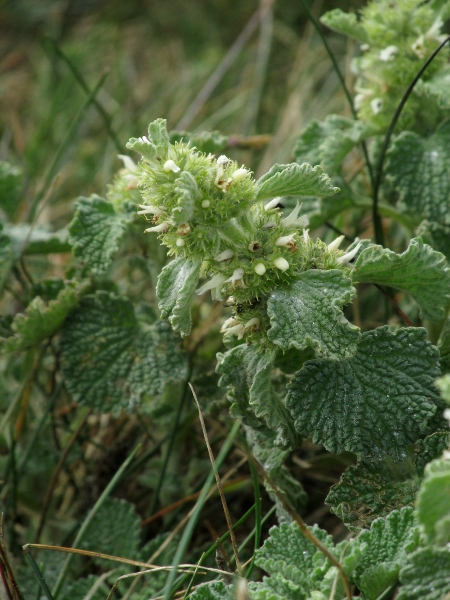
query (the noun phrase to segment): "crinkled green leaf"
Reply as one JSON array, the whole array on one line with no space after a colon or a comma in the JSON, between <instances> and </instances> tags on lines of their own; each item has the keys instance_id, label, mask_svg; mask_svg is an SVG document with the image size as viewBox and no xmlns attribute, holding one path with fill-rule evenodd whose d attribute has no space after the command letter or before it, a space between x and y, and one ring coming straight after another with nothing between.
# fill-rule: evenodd
<instances>
[{"instance_id":1,"label":"crinkled green leaf","mask_svg":"<svg viewBox=\"0 0 450 600\"><path fill-rule=\"evenodd\" d=\"M308 597L304 587L276 573L270 577L264 577L262 582L254 583L249 583L250 595L251 600L306 600Z\"/></svg>"},{"instance_id":2,"label":"crinkled green leaf","mask_svg":"<svg viewBox=\"0 0 450 600\"><path fill-rule=\"evenodd\" d=\"M449 70L442 67L433 77L431 80L427 81L419 80L414 89L414 94L435 104L442 110L448 110L450 107L450 99L448 92Z\"/></svg>"},{"instance_id":3,"label":"crinkled green leaf","mask_svg":"<svg viewBox=\"0 0 450 600\"><path fill-rule=\"evenodd\" d=\"M23 180L23 170L5 161L0 161L0 207L11 220L15 215L19 206L20 198L22 192Z\"/></svg>"},{"instance_id":4,"label":"crinkled green leaf","mask_svg":"<svg viewBox=\"0 0 450 600\"><path fill-rule=\"evenodd\" d=\"M324 14L320 19L322 23L331 29L339 33L346 35L364 43L370 43L370 38L364 26L359 22L355 13L346 13L339 9L334 9Z\"/></svg>"},{"instance_id":5,"label":"crinkled green leaf","mask_svg":"<svg viewBox=\"0 0 450 600\"><path fill-rule=\"evenodd\" d=\"M297 524L294 522L289 524L283 523L278 527L274 527L270 530L269 535L263 546L255 554L255 564L277 580L284 580L299 587L304 596L300 595L297 599L307 598L310 592L318 587L330 567L330 563L322 552L302 534ZM335 549L331 537L317 526L309 528L313 534L331 553ZM268 582L267 578L261 585L262 590Z\"/></svg>"},{"instance_id":6,"label":"crinkled green leaf","mask_svg":"<svg viewBox=\"0 0 450 600\"><path fill-rule=\"evenodd\" d=\"M320 164L329 174L336 174L341 172L343 159L351 150L370 134L370 129L368 125L362 122L335 115L330 115L324 121L312 120L299 137L294 150L294 157L297 163Z\"/></svg>"},{"instance_id":7,"label":"crinkled green leaf","mask_svg":"<svg viewBox=\"0 0 450 600\"><path fill-rule=\"evenodd\" d=\"M425 469L425 477L417 498L417 514L419 519L430 542L439 545L447 545L450 541L450 531L448 527L448 522L450 518L450 460L446 459L438 459L429 463Z\"/></svg>"},{"instance_id":8,"label":"crinkled green leaf","mask_svg":"<svg viewBox=\"0 0 450 600\"><path fill-rule=\"evenodd\" d=\"M269 340L284 350L294 347L301 350L311 346L320 355L338 359L354 355L360 336L359 328L349 323L343 315L342 307L354 298L356 291L350 280L340 270L308 270L298 275L288 287L276 289L270 296L268 303L268 312L271 322L271 327L268 332Z\"/></svg>"},{"instance_id":9,"label":"crinkled green leaf","mask_svg":"<svg viewBox=\"0 0 450 600\"><path fill-rule=\"evenodd\" d=\"M295 419L295 426L301 435L312 437L314 443L321 443L330 451L336 453L350 451L362 457L380 459L387 454L397 461L405 459L407 446L415 442L436 410L435 403L439 398L433 382L439 371L438 350L426 340L426 330L421 328L404 328L392 334L386 326L363 334L356 355L339 362L320 359L307 362L293 380L285 403Z\"/></svg>"},{"instance_id":10,"label":"crinkled green leaf","mask_svg":"<svg viewBox=\"0 0 450 600\"><path fill-rule=\"evenodd\" d=\"M168 148L170 141L166 125L166 120L162 119L157 119L150 124L148 130L148 137L135 138L131 138L127 144L126 147L139 153L147 159L152 160L159 158L161 159L166 157Z\"/></svg>"},{"instance_id":11,"label":"crinkled green leaf","mask_svg":"<svg viewBox=\"0 0 450 600\"><path fill-rule=\"evenodd\" d=\"M170 131L170 142L173 144L180 141L184 143L190 143L191 146L196 148L200 152L207 154L221 154L227 147L229 137L223 135L218 131L208 131L195 133L182 131Z\"/></svg>"},{"instance_id":12,"label":"crinkled green leaf","mask_svg":"<svg viewBox=\"0 0 450 600\"><path fill-rule=\"evenodd\" d=\"M344 472L338 484L333 485L326 499L326 504L330 505L333 512L351 529L366 528L376 518L387 514L396 509L413 504L416 492L419 488L419 480L415 473L414 468L407 462L399 464L393 464L389 461L361 461L357 465L348 467Z\"/></svg>"},{"instance_id":13,"label":"crinkled green leaf","mask_svg":"<svg viewBox=\"0 0 450 600\"><path fill-rule=\"evenodd\" d=\"M189 600L231 600L235 597L233 593L233 586L230 586L221 581L213 581L199 586L193 593L188 596Z\"/></svg>"},{"instance_id":14,"label":"crinkled green leaf","mask_svg":"<svg viewBox=\"0 0 450 600\"><path fill-rule=\"evenodd\" d=\"M184 378L186 371L186 363L177 338L166 323L158 322L151 326L139 323L130 300L100 290L94 295L85 297L77 310L73 312L64 324L60 342L62 370L67 387L76 402L106 412L130 408L138 402L143 394L160 394L166 383L176 383Z\"/></svg>"},{"instance_id":15,"label":"crinkled green leaf","mask_svg":"<svg viewBox=\"0 0 450 600\"><path fill-rule=\"evenodd\" d=\"M439 127L433 135L425 139L414 133L406 131L398 135L392 145L388 155L388 161L386 167L386 174L400 194L400 208L441 224L450 223L449 201L450 193L450 146L448 142L450 134L450 122L448 121Z\"/></svg>"},{"instance_id":16,"label":"crinkled green leaf","mask_svg":"<svg viewBox=\"0 0 450 600\"><path fill-rule=\"evenodd\" d=\"M191 311L192 300L197 286L201 264L201 259L194 260L178 257L163 268L159 276L156 291L162 318L169 320L174 330L180 333L184 337L189 335L192 326Z\"/></svg>"},{"instance_id":17,"label":"crinkled green leaf","mask_svg":"<svg viewBox=\"0 0 450 600\"><path fill-rule=\"evenodd\" d=\"M3 226L0 222L0 292L2 291L7 278L14 262L14 252L10 237L3 232Z\"/></svg>"},{"instance_id":18,"label":"crinkled green leaf","mask_svg":"<svg viewBox=\"0 0 450 600\"><path fill-rule=\"evenodd\" d=\"M110 202L94 194L90 198L80 197L75 203L75 214L69 226L69 240L73 248L74 254L87 264L90 270L95 273L102 273L106 271L119 247L122 239L134 216L129 213L117 213Z\"/></svg>"},{"instance_id":19,"label":"crinkled green leaf","mask_svg":"<svg viewBox=\"0 0 450 600\"><path fill-rule=\"evenodd\" d=\"M428 436L416 444L414 454L414 462L418 476L423 477L426 465L430 462L442 456L443 452L450 447L450 433L447 431L439 431Z\"/></svg>"},{"instance_id":20,"label":"crinkled green leaf","mask_svg":"<svg viewBox=\"0 0 450 600\"><path fill-rule=\"evenodd\" d=\"M77 305L88 286L85 282L80 284L68 282L64 288L60 291L55 299L45 302L40 296L36 296L27 307L24 313L17 315L12 324L14 335L4 341L3 348L6 352L23 350L31 347L52 336L57 333L68 316Z\"/></svg>"},{"instance_id":21,"label":"crinkled green leaf","mask_svg":"<svg viewBox=\"0 0 450 600\"><path fill-rule=\"evenodd\" d=\"M98 575L89 575L86 577L78 577L76 581L72 581L68 580L64 585L59 596L60 600L67 600L82 599L87 597L91 600L105 600L106 595L108 592L108 584L98 587L99 579ZM109 562L108 566L111 567L111 563Z\"/></svg>"},{"instance_id":22,"label":"crinkled green leaf","mask_svg":"<svg viewBox=\"0 0 450 600\"><path fill-rule=\"evenodd\" d=\"M274 442L278 445L292 447L296 439L289 416L284 405L272 389L271 380L271 371L275 356L275 350L262 348L255 345L248 345L242 344L218 356L217 372L222 375L218 385L234 388L234 395L242 395L240 387L245 385L247 392L249 405L257 417L265 422L268 428L277 433L277 438Z\"/></svg>"},{"instance_id":23,"label":"crinkled green leaf","mask_svg":"<svg viewBox=\"0 0 450 600\"><path fill-rule=\"evenodd\" d=\"M441 224L424 220L419 226L416 231L416 234L426 243L431 246L436 250L443 253L450 263L450 224Z\"/></svg>"},{"instance_id":24,"label":"crinkled green leaf","mask_svg":"<svg viewBox=\"0 0 450 600\"><path fill-rule=\"evenodd\" d=\"M415 550L419 544L419 530L415 520L412 507L406 507L399 511L393 511L385 518L378 518L372 524L370 530L363 531L357 538L357 542L362 548L360 558L355 567L353 579L366 600L375 600L387 589L397 581L401 567L407 564L408 554Z\"/></svg>"},{"instance_id":25,"label":"crinkled green leaf","mask_svg":"<svg viewBox=\"0 0 450 600\"><path fill-rule=\"evenodd\" d=\"M444 600L450 592L450 550L428 547L417 551L410 556L409 563L401 570L400 579L402 585L398 594L395 600Z\"/></svg>"},{"instance_id":26,"label":"crinkled green leaf","mask_svg":"<svg viewBox=\"0 0 450 600\"><path fill-rule=\"evenodd\" d=\"M139 551L141 528L141 520L132 504L122 499L112 498L107 498L96 513L80 544L81 548L91 551L137 560ZM94 562L101 566L111 568L111 562L94 557Z\"/></svg>"},{"instance_id":27,"label":"crinkled green leaf","mask_svg":"<svg viewBox=\"0 0 450 600\"><path fill-rule=\"evenodd\" d=\"M362 251L356 261L353 273L353 280L360 283L365 282L370 282L393 287L411 293L419 305L423 317L433 320L441 320L444 316L450 300L450 271L445 258L441 253L437 252L419 239L412 239L406 251L401 254L397 254L389 249L384 249L380 246L371 246Z\"/></svg>"},{"instance_id":28,"label":"crinkled green leaf","mask_svg":"<svg viewBox=\"0 0 450 600\"><path fill-rule=\"evenodd\" d=\"M172 216L175 223L179 225L187 222L193 217L195 206L195 200L199 195L199 191L197 183L194 177L187 171L183 171L177 179L174 190L178 199L178 206L172 210Z\"/></svg>"},{"instance_id":29,"label":"crinkled green leaf","mask_svg":"<svg viewBox=\"0 0 450 600\"><path fill-rule=\"evenodd\" d=\"M256 199L261 200L278 196L296 196L300 195L305 196L329 196L339 191L339 189L333 186L331 181L328 175L324 174L321 166L317 166L313 167L309 164L305 163L301 165L295 163L284 165L276 164L264 175L257 182L257 190Z\"/></svg>"}]
</instances>

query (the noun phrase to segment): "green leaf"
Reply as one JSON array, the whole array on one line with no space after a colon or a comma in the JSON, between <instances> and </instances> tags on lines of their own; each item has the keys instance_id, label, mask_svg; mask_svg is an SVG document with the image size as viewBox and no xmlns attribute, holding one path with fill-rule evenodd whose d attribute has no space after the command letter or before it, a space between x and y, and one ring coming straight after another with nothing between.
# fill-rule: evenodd
<instances>
[{"instance_id":1,"label":"green leaf","mask_svg":"<svg viewBox=\"0 0 450 600\"><path fill-rule=\"evenodd\" d=\"M364 26L359 22L355 13L346 13L339 9L334 9L324 14L320 19L322 23L331 29L339 33L346 35L364 43L370 43L370 38Z\"/></svg>"},{"instance_id":2,"label":"green leaf","mask_svg":"<svg viewBox=\"0 0 450 600\"><path fill-rule=\"evenodd\" d=\"M92 551L137 560L139 551L141 528L141 520L132 504L122 499L112 498L107 498L95 515L81 543L81 548ZM101 567L111 568L111 562L97 558L93 558L94 562Z\"/></svg>"},{"instance_id":3,"label":"green leaf","mask_svg":"<svg viewBox=\"0 0 450 600\"><path fill-rule=\"evenodd\" d=\"M79 284L68 282L64 288L60 291L55 299L46 303L40 296L36 296L27 307L24 313L16 316L12 324L14 335L4 341L3 348L7 352L23 350L31 347L52 336L57 333L68 316L77 305L88 287L86 282Z\"/></svg>"},{"instance_id":4,"label":"green leaf","mask_svg":"<svg viewBox=\"0 0 450 600\"><path fill-rule=\"evenodd\" d=\"M328 173L333 174L341 173L343 160L349 152L371 133L369 126L361 121L357 121L336 115L330 115L324 121L312 120L297 140L294 150L294 157L297 163L320 164Z\"/></svg>"},{"instance_id":5,"label":"green leaf","mask_svg":"<svg viewBox=\"0 0 450 600\"><path fill-rule=\"evenodd\" d=\"M430 547L419 550L411 555L409 562L401 571L400 579L402 586L395 600L443 600L450 592L450 551L447 549L439 549Z\"/></svg>"},{"instance_id":6,"label":"green leaf","mask_svg":"<svg viewBox=\"0 0 450 600\"><path fill-rule=\"evenodd\" d=\"M412 505L419 486L419 480L409 460L399 464L392 464L390 460L376 461L361 461L357 465L348 467L342 475L339 483L332 486L326 500L332 511L352 530L367 527L376 518L408 505Z\"/></svg>"},{"instance_id":7,"label":"green leaf","mask_svg":"<svg viewBox=\"0 0 450 600\"><path fill-rule=\"evenodd\" d=\"M357 542L362 548L360 558L355 567L353 579L366 600L375 600L386 590L397 581L401 567L407 564L408 554L415 550L419 544L419 530L414 518L413 507L407 507L399 511L393 511L385 518L378 518L372 524L370 530L363 531L357 538Z\"/></svg>"},{"instance_id":8,"label":"green leaf","mask_svg":"<svg viewBox=\"0 0 450 600\"><path fill-rule=\"evenodd\" d=\"M434 248L436 250L443 253L450 263L450 224L441 224L424 220L419 226L416 231L417 236L420 236L423 241Z\"/></svg>"},{"instance_id":9,"label":"green leaf","mask_svg":"<svg viewBox=\"0 0 450 600\"><path fill-rule=\"evenodd\" d=\"M423 477L424 475L426 465L430 462L442 456L443 452L449 448L450 442L450 433L447 431L442 431L431 434L416 444L414 455L414 463L419 477ZM435 382L438 383L439 379Z\"/></svg>"},{"instance_id":10,"label":"green leaf","mask_svg":"<svg viewBox=\"0 0 450 600\"><path fill-rule=\"evenodd\" d=\"M4 212L8 218L13 219L17 212L19 206L23 183L23 171L18 167L4 161L0 161L0 207Z\"/></svg>"},{"instance_id":11,"label":"green leaf","mask_svg":"<svg viewBox=\"0 0 450 600\"><path fill-rule=\"evenodd\" d=\"M450 148L448 142L450 131L450 122L448 121L439 127L433 135L425 139L414 133L406 131L397 136L390 149L386 169L387 176L400 195L400 208L441 224L450 224L450 214L448 208L448 203L450 195Z\"/></svg>"},{"instance_id":12,"label":"green leaf","mask_svg":"<svg viewBox=\"0 0 450 600\"><path fill-rule=\"evenodd\" d=\"M276 289L270 296L268 303L268 314L272 323L267 335L272 342L284 350L294 347L301 350L311 346L321 356L338 359L354 355L360 336L359 328L349 323L343 315L342 307L354 298L356 291L350 280L340 270L308 270L298 275L288 287Z\"/></svg>"},{"instance_id":13,"label":"green leaf","mask_svg":"<svg viewBox=\"0 0 450 600\"><path fill-rule=\"evenodd\" d=\"M172 216L176 224L180 225L188 222L193 216L195 208L195 201L199 196L200 193L195 178L187 171L183 171L177 179L174 191L178 198L178 206L172 210Z\"/></svg>"},{"instance_id":14,"label":"green leaf","mask_svg":"<svg viewBox=\"0 0 450 600\"><path fill-rule=\"evenodd\" d=\"M438 459L428 464L425 470L425 477L417 498L417 512L418 518L424 529L430 543L441 545L447 545L450 541L450 530L449 526L450 512L450 460L446 459Z\"/></svg>"},{"instance_id":15,"label":"green leaf","mask_svg":"<svg viewBox=\"0 0 450 600\"><path fill-rule=\"evenodd\" d=\"M26 255L61 253L66 253L71 251L71 247L68 241L68 232L66 228L56 231L51 231L46 228L38 226L31 226L24 224L18 224L11 226L7 226L5 230L11 239L13 245L17 254L22 252Z\"/></svg>"},{"instance_id":16,"label":"green leaf","mask_svg":"<svg viewBox=\"0 0 450 600\"><path fill-rule=\"evenodd\" d=\"M72 600L76 598L83 598L87 597L91 600L104 600L105 598L107 586L99 587L99 579L98 575L89 575L82 578L78 577L76 581L67 581L58 597L62 600ZM108 560L108 567L111 568L111 562Z\"/></svg>"},{"instance_id":17,"label":"green leaf","mask_svg":"<svg viewBox=\"0 0 450 600\"><path fill-rule=\"evenodd\" d=\"M323 173L322 167L318 166L313 167L306 163L300 165L294 163L286 165L276 164L264 175L257 182L257 190L256 199L261 200L278 196L296 196L300 195L305 196L329 196L339 191L339 189L333 186L329 177Z\"/></svg>"},{"instance_id":18,"label":"green leaf","mask_svg":"<svg viewBox=\"0 0 450 600\"><path fill-rule=\"evenodd\" d=\"M269 429L277 433L275 444L285 447L292 447L296 440L296 435L292 427L290 418L284 405L272 389L271 380L271 372L276 352L272 349L261 348L256 345L248 345L242 344L218 356L217 372L222 375L218 385L233 388L230 396L233 400L237 396L248 396L248 403L258 419L263 420ZM245 386L244 390L240 389Z\"/></svg>"},{"instance_id":19,"label":"green leaf","mask_svg":"<svg viewBox=\"0 0 450 600\"><path fill-rule=\"evenodd\" d=\"M295 426L301 435L312 437L314 443L322 443L330 452L337 453L349 451L366 458L379 459L387 454L397 461L405 459L407 446L415 442L426 426L428 419L434 414L439 397L433 382L439 371L439 351L426 340L426 330L421 328L404 328L392 334L386 326L363 334L356 355L340 362L317 359L306 363L296 375L288 394L286 404L295 420Z\"/></svg>"},{"instance_id":20,"label":"green leaf","mask_svg":"<svg viewBox=\"0 0 450 600\"><path fill-rule=\"evenodd\" d=\"M3 232L3 226L0 222L0 292L2 291L14 262L15 257L13 248L10 237Z\"/></svg>"},{"instance_id":21,"label":"green leaf","mask_svg":"<svg viewBox=\"0 0 450 600\"><path fill-rule=\"evenodd\" d=\"M90 198L80 197L75 203L75 215L69 226L69 240L73 248L74 254L87 264L90 270L95 273L104 273L109 266L134 215L125 213L117 214L110 202L94 194Z\"/></svg>"},{"instance_id":22,"label":"green leaf","mask_svg":"<svg viewBox=\"0 0 450 600\"><path fill-rule=\"evenodd\" d=\"M411 293L419 305L423 317L432 320L440 320L444 318L450 299L450 272L445 257L418 239L412 239L406 251L401 254L397 254L389 249L384 249L380 246L371 246L365 249L356 260L355 267L353 271L353 281L360 283L375 283L392 287Z\"/></svg>"},{"instance_id":23,"label":"green leaf","mask_svg":"<svg viewBox=\"0 0 450 600\"><path fill-rule=\"evenodd\" d=\"M182 141L187 144L188 143L199 151L208 154L221 154L227 147L228 141L228 137L223 135L218 131L210 131L196 133L181 131L170 131L170 142L173 144Z\"/></svg>"},{"instance_id":24,"label":"green leaf","mask_svg":"<svg viewBox=\"0 0 450 600\"><path fill-rule=\"evenodd\" d=\"M166 157L168 148L170 141L166 125L166 120L162 119L158 119L150 123L148 130L148 138L144 137L138 138L131 138L127 144L126 147L139 153L144 157L150 160L161 159Z\"/></svg>"},{"instance_id":25,"label":"green leaf","mask_svg":"<svg viewBox=\"0 0 450 600\"><path fill-rule=\"evenodd\" d=\"M221 581L214 581L204 584L200 585L193 593L189 595L189 600L231 600L236 597L232 594L233 587L226 585Z\"/></svg>"},{"instance_id":26,"label":"green leaf","mask_svg":"<svg viewBox=\"0 0 450 600\"><path fill-rule=\"evenodd\" d=\"M176 383L183 379L186 373L186 363L177 338L166 323L158 322L151 326L139 323L129 300L100 290L94 295L85 297L77 310L70 315L63 328L60 342L62 370L68 389L78 404L88 406L104 412L128 409L139 402L143 394L160 394L167 383Z\"/></svg>"},{"instance_id":27,"label":"green leaf","mask_svg":"<svg viewBox=\"0 0 450 600\"><path fill-rule=\"evenodd\" d=\"M201 264L201 259L192 260L182 257L178 257L163 268L159 275L156 290L161 317L169 320L174 330L179 333L184 337L189 335L192 326L191 309L192 300L197 286Z\"/></svg>"}]
</instances>

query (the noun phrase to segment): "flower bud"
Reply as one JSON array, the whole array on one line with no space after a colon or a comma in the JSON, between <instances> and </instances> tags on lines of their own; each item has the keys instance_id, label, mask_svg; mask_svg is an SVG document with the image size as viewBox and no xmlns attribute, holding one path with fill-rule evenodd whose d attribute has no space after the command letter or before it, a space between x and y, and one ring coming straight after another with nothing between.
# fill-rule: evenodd
<instances>
[{"instance_id":1,"label":"flower bud","mask_svg":"<svg viewBox=\"0 0 450 600\"><path fill-rule=\"evenodd\" d=\"M348 265L349 262L355 257L359 250L361 246L361 242L359 242L352 250L343 255L338 258L337 257L337 262L341 263L343 265Z\"/></svg>"},{"instance_id":2,"label":"flower bud","mask_svg":"<svg viewBox=\"0 0 450 600\"><path fill-rule=\"evenodd\" d=\"M227 249L222 252L214 258L215 261L220 262L224 261L229 260L234 256L234 252L230 249Z\"/></svg>"},{"instance_id":3,"label":"flower bud","mask_svg":"<svg viewBox=\"0 0 450 600\"><path fill-rule=\"evenodd\" d=\"M254 266L254 270L256 273L257 274L261 276L265 274L266 270L266 268L264 264L262 263L258 263Z\"/></svg>"},{"instance_id":4,"label":"flower bud","mask_svg":"<svg viewBox=\"0 0 450 600\"><path fill-rule=\"evenodd\" d=\"M274 260L274 266L280 270L282 271L286 271L289 267L289 263L288 262L285 258L281 257L279 257Z\"/></svg>"},{"instance_id":5,"label":"flower bud","mask_svg":"<svg viewBox=\"0 0 450 600\"><path fill-rule=\"evenodd\" d=\"M265 209L266 211L270 210L274 208L277 208L279 203L281 199L281 197L276 197L270 201L265 205Z\"/></svg>"},{"instance_id":6,"label":"flower bud","mask_svg":"<svg viewBox=\"0 0 450 600\"><path fill-rule=\"evenodd\" d=\"M235 171L232 175L232 179L237 182L244 180L249 174L248 170L244 168L240 168Z\"/></svg>"},{"instance_id":7,"label":"flower bud","mask_svg":"<svg viewBox=\"0 0 450 600\"><path fill-rule=\"evenodd\" d=\"M145 233L150 232L158 232L156 233L162 232L166 232L170 227L170 223L164 222L156 226L148 228L144 230Z\"/></svg>"},{"instance_id":8,"label":"flower bud","mask_svg":"<svg viewBox=\"0 0 450 600\"><path fill-rule=\"evenodd\" d=\"M204 208L208 208L210 205L210 201L206 199L207 200L203 200L201 205L203 209Z\"/></svg>"},{"instance_id":9,"label":"flower bud","mask_svg":"<svg viewBox=\"0 0 450 600\"><path fill-rule=\"evenodd\" d=\"M329 245L328 243L328 250L330 251L338 249L342 242L345 238L345 235L341 235L330 243Z\"/></svg>"}]
</instances>

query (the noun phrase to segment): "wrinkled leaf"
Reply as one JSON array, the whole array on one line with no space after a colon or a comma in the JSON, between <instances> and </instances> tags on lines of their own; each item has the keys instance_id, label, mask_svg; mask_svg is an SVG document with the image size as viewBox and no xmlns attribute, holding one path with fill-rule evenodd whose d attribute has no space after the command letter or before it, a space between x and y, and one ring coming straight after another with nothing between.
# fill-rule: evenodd
<instances>
[{"instance_id":1,"label":"wrinkled leaf","mask_svg":"<svg viewBox=\"0 0 450 600\"><path fill-rule=\"evenodd\" d=\"M320 443L333 453L351 451L361 457L379 459L388 454L397 462L406 458L407 446L415 442L436 410L435 404L440 400L433 382L439 371L438 350L426 340L426 330L419 328L404 328L392 334L386 326L363 334L356 355L340 362L319 359L307 362L297 374L288 393L286 404L295 420L295 427L303 437L312 437L314 443Z\"/></svg>"},{"instance_id":2,"label":"wrinkled leaf","mask_svg":"<svg viewBox=\"0 0 450 600\"><path fill-rule=\"evenodd\" d=\"M186 144L190 143L191 146L196 148L200 152L207 154L221 154L227 148L228 138L220 133L219 131L208 131L195 133L182 131L170 131L170 142L174 144L181 141Z\"/></svg>"},{"instance_id":3,"label":"wrinkled leaf","mask_svg":"<svg viewBox=\"0 0 450 600\"><path fill-rule=\"evenodd\" d=\"M166 323L158 322L151 326L139 323L129 300L101 291L83 299L79 308L70 315L63 328L60 342L62 371L69 391L77 403L107 412L130 408L139 402L143 394L160 394L167 383L176 383L184 378L186 371L186 363L177 338Z\"/></svg>"},{"instance_id":4,"label":"wrinkled leaf","mask_svg":"<svg viewBox=\"0 0 450 600\"><path fill-rule=\"evenodd\" d=\"M400 579L402 585L398 594L395 600L443 600L450 591L450 550L446 549L440 549L429 547L417 551L410 556L409 563L401 570Z\"/></svg>"},{"instance_id":5,"label":"wrinkled leaf","mask_svg":"<svg viewBox=\"0 0 450 600\"><path fill-rule=\"evenodd\" d=\"M278 196L296 196L300 195L305 196L329 196L339 191L339 189L333 186L329 177L323 173L322 167L318 166L313 167L306 163L300 165L294 163L286 165L276 164L264 175L257 181L257 192L256 199L261 200Z\"/></svg>"},{"instance_id":6,"label":"wrinkled leaf","mask_svg":"<svg viewBox=\"0 0 450 600\"><path fill-rule=\"evenodd\" d=\"M411 293L419 305L423 317L432 320L441 320L444 316L450 300L450 272L445 257L418 239L412 239L406 251L401 254L397 254L389 249L384 249L380 246L372 246L362 251L356 261L352 276L355 282L370 282L393 287Z\"/></svg>"},{"instance_id":7,"label":"wrinkled leaf","mask_svg":"<svg viewBox=\"0 0 450 600\"><path fill-rule=\"evenodd\" d=\"M193 593L189 595L189 600L231 600L236 597L233 593L233 587L227 585L221 581L213 581L199 586Z\"/></svg>"},{"instance_id":8,"label":"wrinkled leaf","mask_svg":"<svg viewBox=\"0 0 450 600\"><path fill-rule=\"evenodd\" d=\"M290 286L276 289L270 296L268 303L268 312L271 322L271 328L268 332L269 340L284 350L294 347L302 351L309 346L313 347L317 354L330 358L342 359L354 354L360 337L360 329L349 323L343 315L342 307L353 299L356 292L350 280L340 270L308 270L298 275Z\"/></svg>"},{"instance_id":9,"label":"wrinkled leaf","mask_svg":"<svg viewBox=\"0 0 450 600\"><path fill-rule=\"evenodd\" d=\"M355 13L346 13L339 9L334 9L324 14L320 19L322 23L331 29L339 33L346 35L364 43L370 43L369 35L363 25L359 22Z\"/></svg>"},{"instance_id":10,"label":"wrinkled leaf","mask_svg":"<svg viewBox=\"0 0 450 600\"><path fill-rule=\"evenodd\" d=\"M197 286L201 264L201 259L194 260L186 259L182 257L178 257L163 268L159 276L156 290L159 308L163 319L168 319L174 330L178 332L184 337L189 335L192 326L191 309L192 300Z\"/></svg>"},{"instance_id":11,"label":"wrinkled leaf","mask_svg":"<svg viewBox=\"0 0 450 600\"><path fill-rule=\"evenodd\" d=\"M425 469L425 477L417 498L417 512L418 518L424 529L430 543L441 545L447 545L450 541L450 530L448 526L450 518L450 460L439 459L429 463Z\"/></svg>"}]
</instances>

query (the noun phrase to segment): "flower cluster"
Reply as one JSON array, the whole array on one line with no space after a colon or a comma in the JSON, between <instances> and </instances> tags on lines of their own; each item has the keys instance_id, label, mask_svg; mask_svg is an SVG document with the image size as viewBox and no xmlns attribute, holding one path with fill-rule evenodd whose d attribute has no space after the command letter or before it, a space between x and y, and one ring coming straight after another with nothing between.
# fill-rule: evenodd
<instances>
[{"instance_id":1,"label":"flower cluster","mask_svg":"<svg viewBox=\"0 0 450 600\"><path fill-rule=\"evenodd\" d=\"M202 261L202 275L206 280L197 290L198 295L210 291L213 299L223 301L233 308L234 315L223 324L222 331L226 337L236 335L240 340L246 333L252 335L265 331L267 324L266 298L275 287L293 280L300 273L309 269L345 269L358 250L358 245L348 254L338 249L343 237L328 245L320 240L312 240L307 229L308 219L300 214L301 207L299 203L286 215L281 211L280 198L274 198L266 203L257 200L257 185L250 171L223 155L218 158L200 153L182 141L171 145L165 127L165 121L159 120L150 126L149 137L130 140L129 147L140 152L143 156L137 174L143 200L139 212L150 222L146 232L159 234L161 241L169 248L169 253L189 259Z\"/></svg>"}]
</instances>

